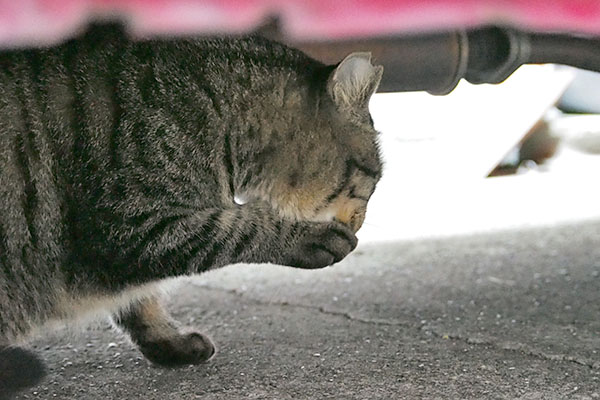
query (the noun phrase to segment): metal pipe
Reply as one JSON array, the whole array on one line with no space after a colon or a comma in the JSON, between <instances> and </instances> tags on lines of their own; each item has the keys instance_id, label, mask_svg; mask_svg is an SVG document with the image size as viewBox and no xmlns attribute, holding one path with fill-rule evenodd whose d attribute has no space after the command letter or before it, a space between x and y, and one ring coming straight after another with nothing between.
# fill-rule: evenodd
<instances>
[{"instance_id":1,"label":"metal pipe","mask_svg":"<svg viewBox=\"0 0 600 400\"><path fill-rule=\"evenodd\" d=\"M424 90L438 94L446 94L453 90L466 71L468 56L467 37L465 33L456 31L448 33L365 39L336 42L313 42L293 44L309 55L327 64L333 64L338 62L351 52L358 51L370 51L375 62L384 66L385 70L379 90L381 92L404 91L420 91Z\"/></svg>"},{"instance_id":2,"label":"metal pipe","mask_svg":"<svg viewBox=\"0 0 600 400\"><path fill-rule=\"evenodd\" d=\"M580 36L557 35L533 33L528 35L531 49L527 63L549 63L564 64L591 71L600 72L600 37L593 38Z\"/></svg>"},{"instance_id":3,"label":"metal pipe","mask_svg":"<svg viewBox=\"0 0 600 400\"><path fill-rule=\"evenodd\" d=\"M314 57L329 64L338 62L352 51L370 51L375 61L385 67L385 72L379 90L381 92L414 91L425 91L440 95L450 93L463 78L474 84L487 83L496 84L506 80L520 65L534 63L558 63L600 72L600 38L560 34L532 33L508 28L492 27L469 30L421 35L376 38L335 42L318 42L290 43Z\"/></svg>"}]
</instances>

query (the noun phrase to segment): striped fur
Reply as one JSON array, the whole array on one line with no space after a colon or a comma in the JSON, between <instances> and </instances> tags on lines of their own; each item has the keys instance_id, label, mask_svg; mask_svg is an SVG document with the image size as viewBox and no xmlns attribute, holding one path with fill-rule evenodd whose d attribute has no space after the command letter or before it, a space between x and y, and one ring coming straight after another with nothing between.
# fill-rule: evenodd
<instances>
[{"instance_id":1,"label":"striped fur","mask_svg":"<svg viewBox=\"0 0 600 400\"><path fill-rule=\"evenodd\" d=\"M132 42L115 26L100 26L56 48L0 52L0 323L0 345L27 334L33 328L50 320L72 317L74 310L67 307L90 298L105 298L170 277L199 272L237 262L254 263L267 262L304 268L321 268L344 258L356 245L355 231L361 226L367 202L381 174L381 163L366 103L381 78L381 67L365 67L365 53L360 53L356 62L344 62L339 67L322 65L299 52L259 38L148 41ZM138 292L135 302L122 310L113 309L115 322L129 320L124 329L135 335L133 326L166 326L167 314L136 311L148 309ZM157 320L135 325L130 315L155 315ZM241 206L233 200L237 196L247 202ZM356 63L360 74L351 74Z\"/></svg>"}]
</instances>

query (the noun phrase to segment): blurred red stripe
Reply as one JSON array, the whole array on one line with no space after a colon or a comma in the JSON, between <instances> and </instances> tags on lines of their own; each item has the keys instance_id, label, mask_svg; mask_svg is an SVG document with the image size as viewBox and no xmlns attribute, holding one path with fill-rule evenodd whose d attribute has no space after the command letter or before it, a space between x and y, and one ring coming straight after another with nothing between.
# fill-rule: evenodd
<instances>
[{"instance_id":1,"label":"blurred red stripe","mask_svg":"<svg viewBox=\"0 0 600 400\"><path fill-rule=\"evenodd\" d=\"M287 34L296 39L325 39L447 29L463 26L472 26L487 23L504 23L532 29L600 34L600 1L590 0L407 0L400 1L378 0L281 0L95 0L0 0L0 46L7 47L54 42L72 34L95 17L115 16L129 20L131 31L138 35L159 34L242 32L253 28L270 16L279 16Z\"/></svg>"}]
</instances>

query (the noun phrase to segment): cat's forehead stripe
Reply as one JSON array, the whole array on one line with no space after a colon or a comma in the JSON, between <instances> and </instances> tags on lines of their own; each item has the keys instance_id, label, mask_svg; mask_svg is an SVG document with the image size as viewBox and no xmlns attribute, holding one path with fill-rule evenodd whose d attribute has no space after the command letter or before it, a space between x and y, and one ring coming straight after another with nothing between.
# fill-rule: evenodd
<instances>
[{"instance_id":1,"label":"cat's forehead stripe","mask_svg":"<svg viewBox=\"0 0 600 400\"><path fill-rule=\"evenodd\" d=\"M347 161L347 166L350 168L354 167L355 168L363 173L368 176L375 179L379 177L381 172L378 170L372 169L360 163L354 159L351 159Z\"/></svg>"}]
</instances>

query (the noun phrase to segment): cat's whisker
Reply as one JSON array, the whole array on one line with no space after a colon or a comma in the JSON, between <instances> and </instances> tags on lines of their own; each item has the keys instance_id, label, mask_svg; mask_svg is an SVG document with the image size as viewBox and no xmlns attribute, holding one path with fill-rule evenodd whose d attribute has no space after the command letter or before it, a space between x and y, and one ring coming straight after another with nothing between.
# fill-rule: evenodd
<instances>
[{"instance_id":1,"label":"cat's whisker","mask_svg":"<svg viewBox=\"0 0 600 400\"><path fill-rule=\"evenodd\" d=\"M365 221L363 224L363 226L367 226L372 227L379 229L385 229L380 225Z\"/></svg>"}]
</instances>

